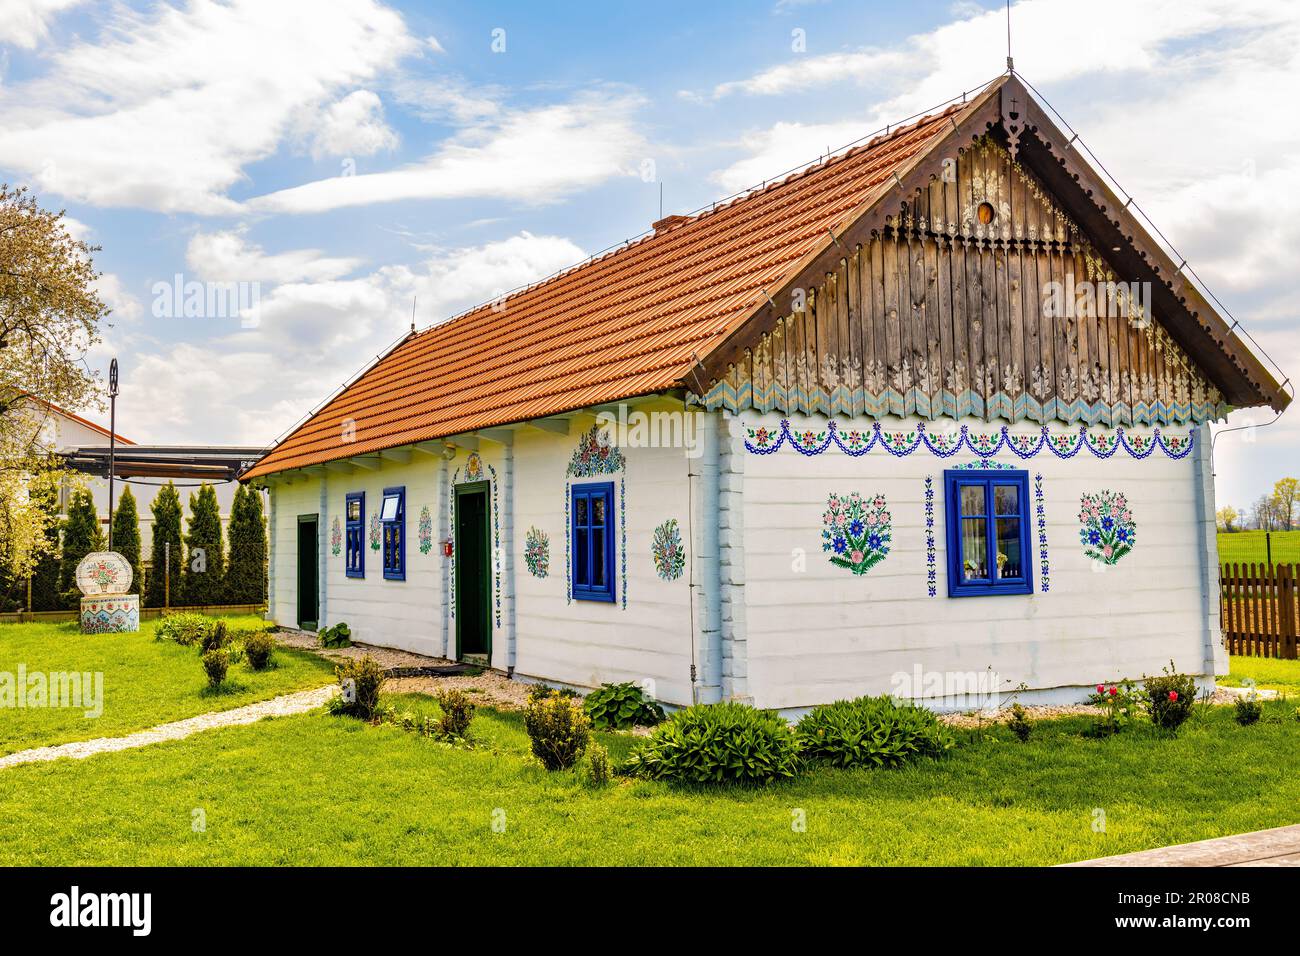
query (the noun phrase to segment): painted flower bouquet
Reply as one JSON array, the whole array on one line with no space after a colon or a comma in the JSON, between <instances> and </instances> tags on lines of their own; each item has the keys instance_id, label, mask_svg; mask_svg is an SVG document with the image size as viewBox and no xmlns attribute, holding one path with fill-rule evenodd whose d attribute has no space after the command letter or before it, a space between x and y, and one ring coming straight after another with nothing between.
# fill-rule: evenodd
<instances>
[{"instance_id":1,"label":"painted flower bouquet","mask_svg":"<svg viewBox=\"0 0 1300 956\"><path fill-rule=\"evenodd\" d=\"M831 495L823 519L823 551L830 553L830 563L858 575L864 574L888 555L892 538L890 513L883 495L866 498L855 492L847 496Z\"/></svg>"},{"instance_id":2,"label":"painted flower bouquet","mask_svg":"<svg viewBox=\"0 0 1300 956\"><path fill-rule=\"evenodd\" d=\"M1108 565L1114 565L1136 545L1136 525L1126 497L1123 493L1104 490L1093 494L1084 494L1081 499L1081 510L1079 516L1081 524L1080 539L1086 556Z\"/></svg>"},{"instance_id":3,"label":"painted flower bouquet","mask_svg":"<svg viewBox=\"0 0 1300 956\"><path fill-rule=\"evenodd\" d=\"M423 554L428 554L433 548L433 525L431 512L426 504L421 510L419 517L418 528L419 551Z\"/></svg>"},{"instance_id":4,"label":"painted flower bouquet","mask_svg":"<svg viewBox=\"0 0 1300 956\"><path fill-rule=\"evenodd\" d=\"M549 571L549 538L545 532L535 527L530 527L527 532L525 540L525 564L530 574L538 578L547 578Z\"/></svg>"},{"instance_id":5,"label":"painted flower bouquet","mask_svg":"<svg viewBox=\"0 0 1300 956\"><path fill-rule=\"evenodd\" d=\"M655 529L652 541L652 554L657 574L663 580L672 581L680 577L684 569L685 550L682 543L677 519L670 519Z\"/></svg>"}]
</instances>

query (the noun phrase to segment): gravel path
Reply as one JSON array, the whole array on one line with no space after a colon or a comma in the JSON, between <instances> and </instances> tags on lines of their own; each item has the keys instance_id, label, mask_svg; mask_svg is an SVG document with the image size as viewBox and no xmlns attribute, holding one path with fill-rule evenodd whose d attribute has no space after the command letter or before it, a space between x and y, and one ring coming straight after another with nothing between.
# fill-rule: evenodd
<instances>
[{"instance_id":1,"label":"gravel path","mask_svg":"<svg viewBox=\"0 0 1300 956\"><path fill-rule=\"evenodd\" d=\"M323 705L337 692L337 686L330 686L290 694L238 708L205 714L166 724L120 737L102 738L28 750L0 757L0 769L21 764L66 758L81 759L100 753L119 751L187 737L199 732L215 728L252 723L267 717L287 716L307 712Z\"/></svg>"}]
</instances>

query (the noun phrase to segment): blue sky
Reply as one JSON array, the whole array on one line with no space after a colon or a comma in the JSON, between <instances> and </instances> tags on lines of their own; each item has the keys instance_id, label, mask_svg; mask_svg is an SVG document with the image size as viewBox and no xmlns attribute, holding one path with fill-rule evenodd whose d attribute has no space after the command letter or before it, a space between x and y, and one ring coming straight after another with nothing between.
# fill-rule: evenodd
<instances>
[{"instance_id":1,"label":"blue sky","mask_svg":"<svg viewBox=\"0 0 1300 956\"><path fill-rule=\"evenodd\" d=\"M267 444L406 328L414 296L421 327L644 231L660 212L685 212L768 178L993 78L1005 65L1005 23L1001 4L972 2L849 3L844 0L641 4L262 2L89 3L78 0L0 0L0 180L31 185L45 204L65 207L80 235L103 246L101 293L115 311L104 345L88 358L98 368L114 353L123 364L122 431L138 440ZM1300 136L1293 110L1300 91L1300 5L1280 2L1022 0L1012 6L1016 65L1069 120L1221 298L1285 369L1300 370L1293 264L1300 227ZM1281 475L1300 473L1300 433L1289 414L1279 425L1224 437L1217 455L1220 500L1244 506ZM257 283L256 327L234 315L184 318L156 314L157 284L185 281ZM1247 410L1233 419L1262 423L1272 416Z\"/></svg>"}]
</instances>

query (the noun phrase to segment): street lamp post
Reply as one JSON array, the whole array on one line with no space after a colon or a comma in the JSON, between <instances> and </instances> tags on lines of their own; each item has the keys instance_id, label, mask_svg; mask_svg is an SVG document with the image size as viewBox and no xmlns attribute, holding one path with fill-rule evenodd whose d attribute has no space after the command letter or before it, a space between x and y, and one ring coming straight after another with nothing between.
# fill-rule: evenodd
<instances>
[{"instance_id":1,"label":"street lamp post","mask_svg":"<svg viewBox=\"0 0 1300 956\"><path fill-rule=\"evenodd\" d=\"M115 405L118 392L118 361L114 358L110 362L109 375L110 421L109 493L108 539L108 551L113 551L113 532L115 461Z\"/></svg>"}]
</instances>

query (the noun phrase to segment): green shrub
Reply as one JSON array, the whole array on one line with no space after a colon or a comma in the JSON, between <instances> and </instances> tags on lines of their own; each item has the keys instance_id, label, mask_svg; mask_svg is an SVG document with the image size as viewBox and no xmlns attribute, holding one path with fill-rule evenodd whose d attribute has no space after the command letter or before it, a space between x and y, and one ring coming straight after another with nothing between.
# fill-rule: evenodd
<instances>
[{"instance_id":1,"label":"green shrub","mask_svg":"<svg viewBox=\"0 0 1300 956\"><path fill-rule=\"evenodd\" d=\"M346 623L340 622L330 627L322 629L318 632L318 638L321 648L343 648L352 646L350 628Z\"/></svg>"},{"instance_id":2,"label":"green shrub","mask_svg":"<svg viewBox=\"0 0 1300 956\"><path fill-rule=\"evenodd\" d=\"M1253 692L1244 696L1238 697L1234 702L1235 711L1234 718L1239 725L1248 726L1258 722L1263 712L1263 704L1257 695Z\"/></svg>"},{"instance_id":3,"label":"green shrub","mask_svg":"<svg viewBox=\"0 0 1300 956\"><path fill-rule=\"evenodd\" d=\"M815 707L799 721L797 732L803 753L810 759L839 767L895 767L917 756L939 756L954 747L954 737L930 710L883 696L865 697Z\"/></svg>"},{"instance_id":4,"label":"green shrub","mask_svg":"<svg viewBox=\"0 0 1300 956\"><path fill-rule=\"evenodd\" d=\"M738 782L743 783L765 783L775 779L793 777L799 768L799 740L786 721L774 712L758 710L738 703L698 705L673 713L628 759L624 766L629 773L644 777L694 783Z\"/></svg>"},{"instance_id":5,"label":"green shrub","mask_svg":"<svg viewBox=\"0 0 1300 956\"><path fill-rule=\"evenodd\" d=\"M223 620L218 620L200 637L200 650L205 653L211 650L225 648L230 642L230 636L227 623Z\"/></svg>"},{"instance_id":6,"label":"green shrub","mask_svg":"<svg viewBox=\"0 0 1300 956\"><path fill-rule=\"evenodd\" d=\"M585 751L590 738L590 720L577 700L559 693L549 693L530 698L525 711L524 724L530 740L532 752L548 770L566 769L573 766Z\"/></svg>"},{"instance_id":7,"label":"green shrub","mask_svg":"<svg viewBox=\"0 0 1300 956\"><path fill-rule=\"evenodd\" d=\"M373 720L379 705L379 694L386 679L384 670L371 655L367 654L360 658L349 658L336 666L336 674L342 691L340 704L334 710L365 720Z\"/></svg>"},{"instance_id":8,"label":"green shrub","mask_svg":"<svg viewBox=\"0 0 1300 956\"><path fill-rule=\"evenodd\" d=\"M553 688L543 682L528 684L526 693L528 701L547 698L552 695L559 695L567 699L573 699L579 697L576 692L568 688Z\"/></svg>"},{"instance_id":9,"label":"green shrub","mask_svg":"<svg viewBox=\"0 0 1300 956\"><path fill-rule=\"evenodd\" d=\"M1174 672L1172 660L1162 676L1147 678L1144 683L1145 702L1152 721L1159 728L1175 733L1190 716L1196 699L1196 690L1194 678Z\"/></svg>"},{"instance_id":10,"label":"green shrub","mask_svg":"<svg viewBox=\"0 0 1300 956\"><path fill-rule=\"evenodd\" d=\"M438 730L441 737L456 739L463 739L469 736L468 732L476 708L469 695L458 689L448 689L440 691L435 697L442 712L438 722Z\"/></svg>"},{"instance_id":11,"label":"green shrub","mask_svg":"<svg viewBox=\"0 0 1300 956\"><path fill-rule=\"evenodd\" d=\"M250 631L242 638L242 646L245 657L250 667L256 671L262 671L271 666L275 645L275 641L271 634L265 631Z\"/></svg>"},{"instance_id":12,"label":"green shrub","mask_svg":"<svg viewBox=\"0 0 1300 956\"><path fill-rule=\"evenodd\" d=\"M189 612L182 612L164 616L156 628L155 635L156 640L169 640L184 646L199 644L211 629L214 621L200 614Z\"/></svg>"},{"instance_id":13,"label":"green shrub","mask_svg":"<svg viewBox=\"0 0 1300 956\"><path fill-rule=\"evenodd\" d=\"M224 648L212 648L203 653L201 659L203 667L207 675L209 685L214 688L220 686L226 678L229 666L229 656Z\"/></svg>"},{"instance_id":14,"label":"green shrub","mask_svg":"<svg viewBox=\"0 0 1300 956\"><path fill-rule=\"evenodd\" d=\"M633 682L613 684L607 683L585 697L584 708L594 727L600 729L626 729L636 725L653 726L663 721L665 716L662 708L654 702L645 698L641 687Z\"/></svg>"},{"instance_id":15,"label":"green shrub","mask_svg":"<svg viewBox=\"0 0 1300 956\"><path fill-rule=\"evenodd\" d=\"M1012 713L1007 722L1008 727L1022 743L1027 742L1032 734L1033 727L1023 706L1016 702L1012 707Z\"/></svg>"},{"instance_id":16,"label":"green shrub","mask_svg":"<svg viewBox=\"0 0 1300 956\"><path fill-rule=\"evenodd\" d=\"M592 786L597 787L605 786L611 778L611 767L607 749L598 743L591 743L587 749L588 771L588 781Z\"/></svg>"}]
</instances>

